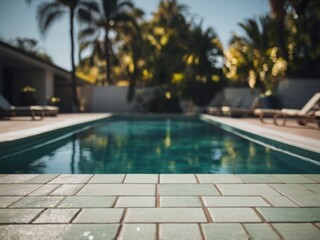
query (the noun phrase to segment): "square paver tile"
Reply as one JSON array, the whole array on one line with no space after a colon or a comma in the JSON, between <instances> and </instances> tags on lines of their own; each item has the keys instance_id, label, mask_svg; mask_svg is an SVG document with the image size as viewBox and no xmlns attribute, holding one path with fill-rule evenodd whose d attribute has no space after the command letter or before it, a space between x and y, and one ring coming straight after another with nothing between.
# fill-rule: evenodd
<instances>
[{"instance_id":1,"label":"square paver tile","mask_svg":"<svg viewBox=\"0 0 320 240\"><path fill-rule=\"evenodd\" d=\"M73 222L76 223L119 223L122 217L124 210L124 209L117 208L119 209L105 209L101 208L97 209L92 208L88 209L83 209L75 219Z\"/></svg>"},{"instance_id":2,"label":"square paver tile","mask_svg":"<svg viewBox=\"0 0 320 240\"><path fill-rule=\"evenodd\" d=\"M231 174L197 174L198 180L199 178L200 183L243 183L243 182L240 178L235 175Z\"/></svg>"},{"instance_id":3,"label":"square paver tile","mask_svg":"<svg viewBox=\"0 0 320 240\"><path fill-rule=\"evenodd\" d=\"M274 228L285 238L283 239L294 240L316 240L320 239L320 230L316 228L316 227L309 223L297 223L295 224L280 223L276 224L273 224Z\"/></svg>"},{"instance_id":4,"label":"square paver tile","mask_svg":"<svg viewBox=\"0 0 320 240\"><path fill-rule=\"evenodd\" d=\"M87 183L93 176L93 174L64 174L60 175L51 181L49 182L52 183L69 184L83 183Z\"/></svg>"},{"instance_id":5,"label":"square paver tile","mask_svg":"<svg viewBox=\"0 0 320 240\"><path fill-rule=\"evenodd\" d=\"M276 177L285 183L316 183L316 182L302 175L296 174L274 174L275 178Z\"/></svg>"},{"instance_id":6,"label":"square paver tile","mask_svg":"<svg viewBox=\"0 0 320 240\"><path fill-rule=\"evenodd\" d=\"M125 174L97 174L93 176L89 182L90 183L123 183L124 177L125 179Z\"/></svg>"},{"instance_id":7,"label":"square paver tile","mask_svg":"<svg viewBox=\"0 0 320 240\"><path fill-rule=\"evenodd\" d=\"M190 174L161 174L160 177L160 183L197 183L195 176L196 175Z\"/></svg>"},{"instance_id":8,"label":"square paver tile","mask_svg":"<svg viewBox=\"0 0 320 240\"><path fill-rule=\"evenodd\" d=\"M278 207L298 207L298 205L292 201L287 197L283 196L264 196L265 199L273 205L271 206Z\"/></svg>"},{"instance_id":9,"label":"square paver tile","mask_svg":"<svg viewBox=\"0 0 320 240\"><path fill-rule=\"evenodd\" d=\"M161 224L159 228L159 235L161 240L175 240L179 239L188 240L201 240L202 238L199 227L197 224Z\"/></svg>"},{"instance_id":10,"label":"square paver tile","mask_svg":"<svg viewBox=\"0 0 320 240\"><path fill-rule=\"evenodd\" d=\"M160 206L163 207L202 207L202 204L199 197L195 196L162 196L164 197L160 197Z\"/></svg>"},{"instance_id":11,"label":"square paver tile","mask_svg":"<svg viewBox=\"0 0 320 240\"><path fill-rule=\"evenodd\" d=\"M144 240L146 239L151 240L155 240L157 239L157 235L156 224L124 224L123 226L122 224L122 229L119 238L118 236L118 240L133 240L131 239L138 240Z\"/></svg>"},{"instance_id":12,"label":"square paver tile","mask_svg":"<svg viewBox=\"0 0 320 240\"><path fill-rule=\"evenodd\" d=\"M44 184L49 182L58 176L58 174L42 174L37 176L36 176L24 182L25 183L29 183Z\"/></svg>"},{"instance_id":13,"label":"square paver tile","mask_svg":"<svg viewBox=\"0 0 320 240\"><path fill-rule=\"evenodd\" d=\"M287 197L298 204L303 207L320 207L320 195L310 194L308 195L291 195Z\"/></svg>"},{"instance_id":14,"label":"square paver tile","mask_svg":"<svg viewBox=\"0 0 320 240\"><path fill-rule=\"evenodd\" d=\"M79 192L79 190L85 185L83 184L62 184L62 185L52 192L51 193L50 195L62 195L60 196L74 195Z\"/></svg>"},{"instance_id":15,"label":"square paver tile","mask_svg":"<svg viewBox=\"0 0 320 240\"><path fill-rule=\"evenodd\" d=\"M32 223L69 223L72 219L77 213L81 209L48 209L41 213L41 215Z\"/></svg>"},{"instance_id":16,"label":"square paver tile","mask_svg":"<svg viewBox=\"0 0 320 240\"><path fill-rule=\"evenodd\" d=\"M304 174L304 176L310 179L319 183L320 183L320 174Z\"/></svg>"},{"instance_id":17,"label":"square paver tile","mask_svg":"<svg viewBox=\"0 0 320 240\"><path fill-rule=\"evenodd\" d=\"M105 208L109 208L113 206L115 202L116 198L117 197L95 196L68 196L60 203L58 207L61 208L101 208L99 207Z\"/></svg>"},{"instance_id":18,"label":"square paver tile","mask_svg":"<svg viewBox=\"0 0 320 240\"><path fill-rule=\"evenodd\" d=\"M27 196L29 197L25 197L17 201L17 202L10 206L10 208L52 208L57 206L64 198L65 197L49 196Z\"/></svg>"},{"instance_id":19,"label":"square paver tile","mask_svg":"<svg viewBox=\"0 0 320 240\"><path fill-rule=\"evenodd\" d=\"M60 186L62 185L59 184L46 184L42 186L30 194L30 195L34 195L43 196L48 195Z\"/></svg>"},{"instance_id":20,"label":"square paver tile","mask_svg":"<svg viewBox=\"0 0 320 240\"><path fill-rule=\"evenodd\" d=\"M70 224L68 229L63 234L61 239L66 240L111 240L116 239L116 236L118 232L120 225L118 224Z\"/></svg>"},{"instance_id":21,"label":"square paver tile","mask_svg":"<svg viewBox=\"0 0 320 240\"><path fill-rule=\"evenodd\" d=\"M254 210L250 208L208 208L214 222L261 222L261 220Z\"/></svg>"},{"instance_id":22,"label":"square paver tile","mask_svg":"<svg viewBox=\"0 0 320 240\"><path fill-rule=\"evenodd\" d=\"M55 225L43 224L45 225L31 224L25 224L21 225L19 224L16 224L12 225L0 225L0 239L7 240L40 240L59 239L63 239L63 237L62 237L65 232L69 227L69 225L65 224ZM64 238L67 239L71 239L69 238Z\"/></svg>"},{"instance_id":23,"label":"square paver tile","mask_svg":"<svg viewBox=\"0 0 320 240\"><path fill-rule=\"evenodd\" d=\"M125 179L124 183L157 183L158 181L158 175L156 174L127 174Z\"/></svg>"},{"instance_id":24,"label":"square paver tile","mask_svg":"<svg viewBox=\"0 0 320 240\"><path fill-rule=\"evenodd\" d=\"M283 183L281 180L270 174L238 174L236 175L244 181L244 182L249 183Z\"/></svg>"},{"instance_id":25,"label":"square paver tile","mask_svg":"<svg viewBox=\"0 0 320 240\"><path fill-rule=\"evenodd\" d=\"M0 208L5 208L9 206L13 203L17 201L22 197L20 196L11 196L9 197L0 197Z\"/></svg>"},{"instance_id":26,"label":"square paver tile","mask_svg":"<svg viewBox=\"0 0 320 240\"><path fill-rule=\"evenodd\" d=\"M271 187L282 194L286 196L293 195L308 195L313 193L309 190L297 184L270 184L270 188Z\"/></svg>"},{"instance_id":27,"label":"square paver tile","mask_svg":"<svg viewBox=\"0 0 320 240\"><path fill-rule=\"evenodd\" d=\"M203 199L205 206L210 207L249 207L266 206L270 206L269 204L260 197L247 197L243 196L238 197L226 196L204 196Z\"/></svg>"},{"instance_id":28,"label":"square paver tile","mask_svg":"<svg viewBox=\"0 0 320 240\"><path fill-rule=\"evenodd\" d=\"M257 196L270 195L280 195L279 193L266 184L217 184L215 185L219 188L223 195L253 195Z\"/></svg>"},{"instance_id":29,"label":"square paver tile","mask_svg":"<svg viewBox=\"0 0 320 240\"><path fill-rule=\"evenodd\" d=\"M79 193L76 195L110 195L114 196L137 195L155 195L156 188L155 184L87 184L87 185L83 187Z\"/></svg>"},{"instance_id":30,"label":"square paver tile","mask_svg":"<svg viewBox=\"0 0 320 240\"><path fill-rule=\"evenodd\" d=\"M275 208L256 208L267 222L313 222L320 221L320 208L282 208L279 207Z\"/></svg>"},{"instance_id":31,"label":"square paver tile","mask_svg":"<svg viewBox=\"0 0 320 240\"><path fill-rule=\"evenodd\" d=\"M156 198L154 197L149 197L141 196L133 197L129 196L125 196L123 197L119 197L117 202L116 207L156 207Z\"/></svg>"},{"instance_id":32,"label":"square paver tile","mask_svg":"<svg viewBox=\"0 0 320 240\"><path fill-rule=\"evenodd\" d=\"M39 175L37 174L11 174L4 176L0 178L0 183L22 183Z\"/></svg>"},{"instance_id":33,"label":"square paver tile","mask_svg":"<svg viewBox=\"0 0 320 240\"><path fill-rule=\"evenodd\" d=\"M0 184L0 195L4 196L21 195L27 195L34 191L43 185L39 184Z\"/></svg>"},{"instance_id":34,"label":"square paver tile","mask_svg":"<svg viewBox=\"0 0 320 240\"><path fill-rule=\"evenodd\" d=\"M207 222L206 216L201 208L129 208L125 221L125 222L130 223L172 223L170 222L179 223L192 223Z\"/></svg>"},{"instance_id":35,"label":"square paver tile","mask_svg":"<svg viewBox=\"0 0 320 240\"><path fill-rule=\"evenodd\" d=\"M205 238L206 239L211 239L228 240L232 239L233 240L241 240L248 239L248 236L242 226L238 223L228 223L230 224L224 223L217 223L213 224L201 224Z\"/></svg>"},{"instance_id":36,"label":"square paver tile","mask_svg":"<svg viewBox=\"0 0 320 240\"><path fill-rule=\"evenodd\" d=\"M158 186L159 194L163 196L166 195L171 195L176 196L180 195L185 196L214 195L220 195L220 194L217 190L213 184L159 184Z\"/></svg>"},{"instance_id":37,"label":"square paver tile","mask_svg":"<svg viewBox=\"0 0 320 240\"><path fill-rule=\"evenodd\" d=\"M43 211L43 209L0 209L0 222L1 224L8 223L28 223L32 221L39 213Z\"/></svg>"},{"instance_id":38,"label":"square paver tile","mask_svg":"<svg viewBox=\"0 0 320 240\"><path fill-rule=\"evenodd\" d=\"M256 223L253 223L249 224L244 224L244 225L252 240L280 240L280 238L277 234L272 228L269 224Z\"/></svg>"}]
</instances>

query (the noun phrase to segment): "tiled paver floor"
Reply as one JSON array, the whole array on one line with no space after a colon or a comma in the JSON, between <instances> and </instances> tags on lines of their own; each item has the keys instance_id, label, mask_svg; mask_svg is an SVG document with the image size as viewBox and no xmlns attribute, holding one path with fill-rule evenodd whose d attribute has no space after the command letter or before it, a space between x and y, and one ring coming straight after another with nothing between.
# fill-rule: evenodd
<instances>
[{"instance_id":1,"label":"tiled paver floor","mask_svg":"<svg viewBox=\"0 0 320 240\"><path fill-rule=\"evenodd\" d=\"M254 175L242 174L210 175L206 174L168 175L147 174L76 175L9 175L1 174L0 179L0 239L115 239L119 240L136 239L243 239L320 239L320 208L319 175Z\"/></svg>"}]
</instances>

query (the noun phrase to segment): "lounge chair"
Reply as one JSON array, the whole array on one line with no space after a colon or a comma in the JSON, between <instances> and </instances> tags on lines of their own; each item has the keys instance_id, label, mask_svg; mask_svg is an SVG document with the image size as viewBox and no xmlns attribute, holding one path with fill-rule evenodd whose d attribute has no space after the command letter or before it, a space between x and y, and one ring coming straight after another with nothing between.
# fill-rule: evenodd
<instances>
[{"instance_id":1,"label":"lounge chair","mask_svg":"<svg viewBox=\"0 0 320 240\"><path fill-rule=\"evenodd\" d=\"M211 115L222 116L235 117L239 117L252 116L255 108L256 109L258 107L259 103L259 97L255 94L249 94L244 97L239 97L233 100L231 104L229 106L225 105L221 107L213 107L207 108L207 113Z\"/></svg>"},{"instance_id":2,"label":"lounge chair","mask_svg":"<svg viewBox=\"0 0 320 240\"><path fill-rule=\"evenodd\" d=\"M280 125L284 126L286 123L286 119L289 117L298 118L297 122L301 125L305 125L305 124L318 118L319 113L320 99L320 92L319 92L315 94L314 94L312 98L304 105L302 109L285 109L285 108L280 110L272 109L256 109L254 113L259 116L260 116L260 119L263 123L263 117L267 115L272 116L273 116L273 121L275 125Z\"/></svg>"},{"instance_id":3,"label":"lounge chair","mask_svg":"<svg viewBox=\"0 0 320 240\"><path fill-rule=\"evenodd\" d=\"M253 116L254 110L259 106L260 102L259 97L254 95L250 95L240 100L238 104L239 107L235 106L237 107L222 106L221 110L223 116L236 117L246 117Z\"/></svg>"},{"instance_id":4,"label":"lounge chair","mask_svg":"<svg viewBox=\"0 0 320 240\"><path fill-rule=\"evenodd\" d=\"M0 95L0 118L7 118L21 116L29 116L33 119L31 120L42 120L45 114L45 109L40 106L19 107L15 106L11 106L5 98L4 99L2 95Z\"/></svg>"},{"instance_id":5,"label":"lounge chair","mask_svg":"<svg viewBox=\"0 0 320 240\"><path fill-rule=\"evenodd\" d=\"M30 108L40 110L40 109L44 110L44 116L57 116L57 115L59 112L59 108L56 106L51 106L47 105L43 106L37 105L32 105L34 106L22 107L18 107L19 109ZM0 96L0 109L10 109L8 108L12 107L8 101L1 95ZM17 111L19 111L18 109ZM17 107L16 108L17 110Z\"/></svg>"}]
</instances>

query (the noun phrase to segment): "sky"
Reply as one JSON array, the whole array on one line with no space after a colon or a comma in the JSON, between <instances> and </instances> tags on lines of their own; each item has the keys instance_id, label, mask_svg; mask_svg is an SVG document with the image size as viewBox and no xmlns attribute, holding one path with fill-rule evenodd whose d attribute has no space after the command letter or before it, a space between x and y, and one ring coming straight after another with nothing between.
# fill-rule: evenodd
<instances>
[{"instance_id":1,"label":"sky","mask_svg":"<svg viewBox=\"0 0 320 240\"><path fill-rule=\"evenodd\" d=\"M32 38L38 40L40 48L52 57L55 64L67 70L71 70L70 57L70 50L69 27L67 15L51 27L45 36L42 36L39 31L36 18L36 13L37 7L41 2L50 0L33 0L31 4L27 4L25 0L0 0L0 38L9 41L19 37L23 37ZM178 0L179 3L189 6L188 11L194 18L196 22L203 21L203 28L212 27L215 31L226 48L233 32L241 33L241 29L237 24L248 18L256 18L269 12L269 7L268 0ZM142 9L146 14L145 18L149 19L158 6L159 0L133 0L136 6ZM76 55L76 64L79 58ZM76 32L79 26L76 26Z\"/></svg>"}]
</instances>

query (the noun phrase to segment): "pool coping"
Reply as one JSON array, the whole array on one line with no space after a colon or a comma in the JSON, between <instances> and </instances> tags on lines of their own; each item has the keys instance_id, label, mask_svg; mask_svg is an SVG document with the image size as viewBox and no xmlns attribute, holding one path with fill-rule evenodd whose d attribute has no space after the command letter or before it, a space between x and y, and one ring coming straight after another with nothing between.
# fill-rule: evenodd
<instances>
[{"instance_id":1,"label":"pool coping","mask_svg":"<svg viewBox=\"0 0 320 240\"><path fill-rule=\"evenodd\" d=\"M44 144L46 141L46 139L50 139L55 137L80 131L83 131L85 127L89 125L91 126L103 122L109 118L113 116L113 114L99 114L98 116L94 116L90 118L81 119L70 121L59 122L55 124L48 126L43 126L32 129L32 133L29 129L16 131L5 133L0 135L0 156L4 156L12 152L13 147L16 153L22 153L20 152L26 150L30 147L33 147L40 144Z\"/></svg>"},{"instance_id":2,"label":"pool coping","mask_svg":"<svg viewBox=\"0 0 320 240\"><path fill-rule=\"evenodd\" d=\"M207 115L209 114L203 114L199 117L203 120L211 123L222 128L223 129L234 134L240 135L242 137L247 138L251 140L265 144L275 149L282 150L286 153L289 154L301 156L305 156L307 161L313 162L318 164L320 160L320 141L315 139L311 139L304 137L291 134L280 132L280 133L274 130L269 129L267 131L262 127L249 125L251 124L237 122L236 125L232 120L232 118L223 118ZM314 146L309 146L312 144Z\"/></svg>"}]
</instances>

